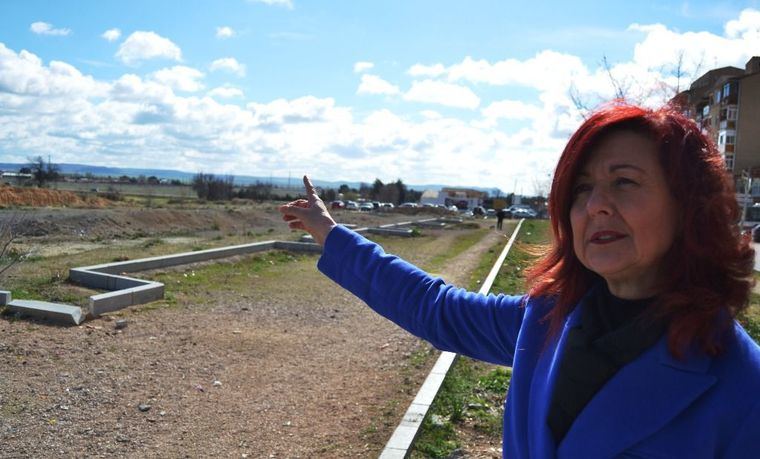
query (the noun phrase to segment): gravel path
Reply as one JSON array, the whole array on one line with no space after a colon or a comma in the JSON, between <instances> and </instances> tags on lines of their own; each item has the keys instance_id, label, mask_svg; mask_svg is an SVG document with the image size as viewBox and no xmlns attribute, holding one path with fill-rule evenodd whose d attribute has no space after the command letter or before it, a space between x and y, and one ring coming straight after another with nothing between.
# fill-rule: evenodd
<instances>
[{"instance_id":1,"label":"gravel path","mask_svg":"<svg viewBox=\"0 0 760 459\"><path fill-rule=\"evenodd\" d=\"M436 351L380 317L350 295L332 284L313 268L317 258L309 256L274 266L252 281L246 292L226 292L219 287L207 290L195 300L159 308L149 305L131 308L114 316L127 320L126 328L117 330L113 318L97 319L79 327L61 327L43 323L3 318L0 327L0 457L377 457L434 360ZM474 247L452 260L440 275L449 282L463 285L485 251L503 236L492 231ZM438 238L455 238L459 231L433 231ZM432 254L419 254L418 263Z\"/></svg>"}]
</instances>

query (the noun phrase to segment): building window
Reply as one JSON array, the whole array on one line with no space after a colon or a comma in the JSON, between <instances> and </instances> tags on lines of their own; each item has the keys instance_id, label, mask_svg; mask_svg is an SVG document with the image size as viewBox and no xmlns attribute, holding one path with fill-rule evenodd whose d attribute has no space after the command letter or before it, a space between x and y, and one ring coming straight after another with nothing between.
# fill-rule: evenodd
<instances>
[{"instance_id":1,"label":"building window","mask_svg":"<svg viewBox=\"0 0 760 459\"><path fill-rule=\"evenodd\" d=\"M723 96L724 98L728 96L730 93L730 83L726 83L723 88Z\"/></svg>"},{"instance_id":2,"label":"building window","mask_svg":"<svg viewBox=\"0 0 760 459\"><path fill-rule=\"evenodd\" d=\"M721 90L719 89L717 90L716 90L714 95L715 103L719 103L721 99Z\"/></svg>"},{"instance_id":3,"label":"building window","mask_svg":"<svg viewBox=\"0 0 760 459\"><path fill-rule=\"evenodd\" d=\"M734 145L735 143L735 135L729 134L727 134L725 138L725 143L728 145Z\"/></svg>"},{"instance_id":4,"label":"building window","mask_svg":"<svg viewBox=\"0 0 760 459\"><path fill-rule=\"evenodd\" d=\"M734 156L732 155L726 155L725 158L726 168L731 171L733 171L734 167Z\"/></svg>"},{"instance_id":5,"label":"building window","mask_svg":"<svg viewBox=\"0 0 760 459\"><path fill-rule=\"evenodd\" d=\"M705 105L702 109L702 116L705 117L709 116L710 111L710 107L709 105Z\"/></svg>"},{"instance_id":6,"label":"building window","mask_svg":"<svg viewBox=\"0 0 760 459\"><path fill-rule=\"evenodd\" d=\"M727 110L727 119L733 121L737 120L737 108L735 107L729 107Z\"/></svg>"},{"instance_id":7,"label":"building window","mask_svg":"<svg viewBox=\"0 0 760 459\"><path fill-rule=\"evenodd\" d=\"M724 132L720 132L718 138L718 145L725 145L726 140L726 136Z\"/></svg>"}]
</instances>

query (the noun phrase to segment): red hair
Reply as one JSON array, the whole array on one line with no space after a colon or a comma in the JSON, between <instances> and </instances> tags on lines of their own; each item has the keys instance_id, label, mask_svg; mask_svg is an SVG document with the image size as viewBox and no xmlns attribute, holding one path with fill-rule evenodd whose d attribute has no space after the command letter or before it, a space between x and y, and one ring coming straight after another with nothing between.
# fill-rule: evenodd
<instances>
[{"instance_id":1,"label":"red hair","mask_svg":"<svg viewBox=\"0 0 760 459\"><path fill-rule=\"evenodd\" d=\"M738 223L740 212L735 196L733 182L713 141L690 119L668 106L654 110L623 104L603 108L589 117L571 137L562 154L555 171L548 207L554 239L551 249L527 273L531 296L551 296L556 299L555 307L545 316L549 321L550 337L559 334L566 317L581 298L600 277L583 266L574 253L570 215L573 198L572 187L577 176L591 152L601 139L612 132L630 130L647 136L655 142L659 150L659 159L672 194L679 205L682 233L677 235L665 259L667 276L662 281L662 290L651 307L655 314L668 320L668 343L671 353L681 357L692 344L711 355L719 353L723 347L721 336L731 325L736 314L747 307L751 288L754 253L747 236L742 236Z\"/></svg>"}]
</instances>

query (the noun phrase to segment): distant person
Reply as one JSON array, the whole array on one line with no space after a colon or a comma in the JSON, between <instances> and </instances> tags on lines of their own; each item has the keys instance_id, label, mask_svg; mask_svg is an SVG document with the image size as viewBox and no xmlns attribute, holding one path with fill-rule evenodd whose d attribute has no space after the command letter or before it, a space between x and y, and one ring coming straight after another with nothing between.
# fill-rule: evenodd
<instances>
[{"instance_id":1,"label":"distant person","mask_svg":"<svg viewBox=\"0 0 760 459\"><path fill-rule=\"evenodd\" d=\"M506 210L502 208L503 209L499 209L496 213L497 221L496 229L498 230L502 230L503 221L506 216Z\"/></svg>"},{"instance_id":2,"label":"distant person","mask_svg":"<svg viewBox=\"0 0 760 459\"><path fill-rule=\"evenodd\" d=\"M304 177L308 199L291 202L279 208L291 228L307 230L324 249L317 268L386 317L440 349L514 368L505 407L503 455L508 458L607 458L616 457L739 458L760 457L760 348L733 318L747 307L752 281L753 252L737 224L739 212L731 179L715 146L695 123L669 107L655 110L617 104L591 115L571 137L556 167L549 200L549 213L554 237L551 249L528 273L529 290L524 296L480 295L447 285L343 226L336 225L308 179Z\"/></svg>"}]
</instances>

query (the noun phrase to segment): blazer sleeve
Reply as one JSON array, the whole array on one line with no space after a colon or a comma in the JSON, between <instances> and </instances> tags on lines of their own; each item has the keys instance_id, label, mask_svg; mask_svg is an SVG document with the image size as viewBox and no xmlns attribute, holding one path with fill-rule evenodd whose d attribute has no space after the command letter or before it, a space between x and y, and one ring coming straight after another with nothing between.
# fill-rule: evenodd
<instances>
[{"instance_id":1,"label":"blazer sleeve","mask_svg":"<svg viewBox=\"0 0 760 459\"><path fill-rule=\"evenodd\" d=\"M413 334L428 341L441 350L450 351L493 363L510 366L513 360L518 334L522 323L524 312L522 296L492 295L481 295L448 285L440 278L434 278L411 264L395 256L386 254L380 246L341 226L336 226L328 235L317 267L328 277L357 296L377 312Z\"/></svg>"}]
</instances>

